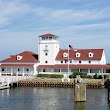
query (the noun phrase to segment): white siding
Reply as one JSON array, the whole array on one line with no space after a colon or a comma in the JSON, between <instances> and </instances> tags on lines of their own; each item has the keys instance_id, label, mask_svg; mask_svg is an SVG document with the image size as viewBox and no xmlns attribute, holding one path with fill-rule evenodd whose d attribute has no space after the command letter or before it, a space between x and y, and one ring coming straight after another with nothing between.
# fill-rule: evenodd
<instances>
[{"instance_id":1,"label":"white siding","mask_svg":"<svg viewBox=\"0 0 110 110\"><path fill-rule=\"evenodd\" d=\"M55 59L59 51L59 42L56 40L47 41L49 40L45 41L41 41L39 44L39 56L40 64L46 64L44 65L48 64L47 65L55 64ZM47 56L46 54L47 52ZM47 64L46 62L47 60Z\"/></svg>"}]
</instances>

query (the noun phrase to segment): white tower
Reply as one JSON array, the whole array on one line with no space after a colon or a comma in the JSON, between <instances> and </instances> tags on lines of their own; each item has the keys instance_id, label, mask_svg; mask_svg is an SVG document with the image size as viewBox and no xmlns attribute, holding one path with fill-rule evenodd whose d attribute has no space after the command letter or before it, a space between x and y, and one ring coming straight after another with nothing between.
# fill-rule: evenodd
<instances>
[{"instance_id":1,"label":"white tower","mask_svg":"<svg viewBox=\"0 0 110 110\"><path fill-rule=\"evenodd\" d=\"M50 34L46 34L39 36L39 57L40 65L54 65L55 63L55 59L59 51L59 45L58 36L57 36Z\"/></svg>"}]
</instances>

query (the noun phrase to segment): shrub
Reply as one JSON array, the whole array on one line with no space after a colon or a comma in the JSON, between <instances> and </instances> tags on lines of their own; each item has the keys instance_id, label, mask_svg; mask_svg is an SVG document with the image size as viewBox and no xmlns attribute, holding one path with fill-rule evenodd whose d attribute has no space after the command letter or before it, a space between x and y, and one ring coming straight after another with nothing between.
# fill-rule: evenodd
<instances>
[{"instance_id":1,"label":"shrub","mask_svg":"<svg viewBox=\"0 0 110 110\"><path fill-rule=\"evenodd\" d=\"M68 77L71 78L76 78L77 75L80 75L81 78L87 78L87 73L79 72L74 72L73 74Z\"/></svg>"},{"instance_id":2,"label":"shrub","mask_svg":"<svg viewBox=\"0 0 110 110\"><path fill-rule=\"evenodd\" d=\"M89 75L86 77L92 79L92 77L93 76Z\"/></svg>"},{"instance_id":3,"label":"shrub","mask_svg":"<svg viewBox=\"0 0 110 110\"><path fill-rule=\"evenodd\" d=\"M50 78L63 78L63 75L59 74L38 74L37 77Z\"/></svg>"},{"instance_id":4,"label":"shrub","mask_svg":"<svg viewBox=\"0 0 110 110\"><path fill-rule=\"evenodd\" d=\"M100 75L99 74L98 79L102 79L102 75Z\"/></svg>"},{"instance_id":5,"label":"shrub","mask_svg":"<svg viewBox=\"0 0 110 110\"><path fill-rule=\"evenodd\" d=\"M98 79L98 75L96 73L93 77L93 79Z\"/></svg>"}]
</instances>

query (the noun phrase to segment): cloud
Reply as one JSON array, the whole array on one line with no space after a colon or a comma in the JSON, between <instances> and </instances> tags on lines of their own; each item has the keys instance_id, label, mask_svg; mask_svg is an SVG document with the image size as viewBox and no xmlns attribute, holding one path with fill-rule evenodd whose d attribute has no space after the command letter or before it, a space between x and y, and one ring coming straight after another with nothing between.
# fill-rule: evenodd
<instances>
[{"instance_id":1,"label":"cloud","mask_svg":"<svg viewBox=\"0 0 110 110\"><path fill-rule=\"evenodd\" d=\"M0 23L1 25L5 25L11 23L11 20L18 17L22 15L28 11L29 11L28 8L29 10L29 6L25 4L21 4L15 1L9 1L11 2L7 1L3 1L3 0L0 2L0 11L1 9L0 16Z\"/></svg>"},{"instance_id":2,"label":"cloud","mask_svg":"<svg viewBox=\"0 0 110 110\"><path fill-rule=\"evenodd\" d=\"M66 9L54 9L42 7L39 7L35 8L33 12L35 12L37 16L40 16L42 20L43 19L50 21L54 21L52 22L56 21L58 22L65 21L74 23L86 21L91 21L105 19L109 17L110 17L110 15L108 13L110 9L110 7L106 7L105 9L92 9L94 8L90 9L85 9L87 8L83 9L73 9L75 8L71 9L73 8L69 9L70 8Z\"/></svg>"}]
</instances>

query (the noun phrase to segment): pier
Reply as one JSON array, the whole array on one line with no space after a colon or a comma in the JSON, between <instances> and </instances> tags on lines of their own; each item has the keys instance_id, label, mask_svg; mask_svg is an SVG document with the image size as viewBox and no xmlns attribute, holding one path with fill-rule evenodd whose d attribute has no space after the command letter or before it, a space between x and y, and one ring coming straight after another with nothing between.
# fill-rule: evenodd
<instances>
[{"instance_id":1,"label":"pier","mask_svg":"<svg viewBox=\"0 0 110 110\"><path fill-rule=\"evenodd\" d=\"M5 89L7 89L11 87L18 86L18 82L24 80L33 78L33 76L0 76L0 90Z\"/></svg>"}]
</instances>

